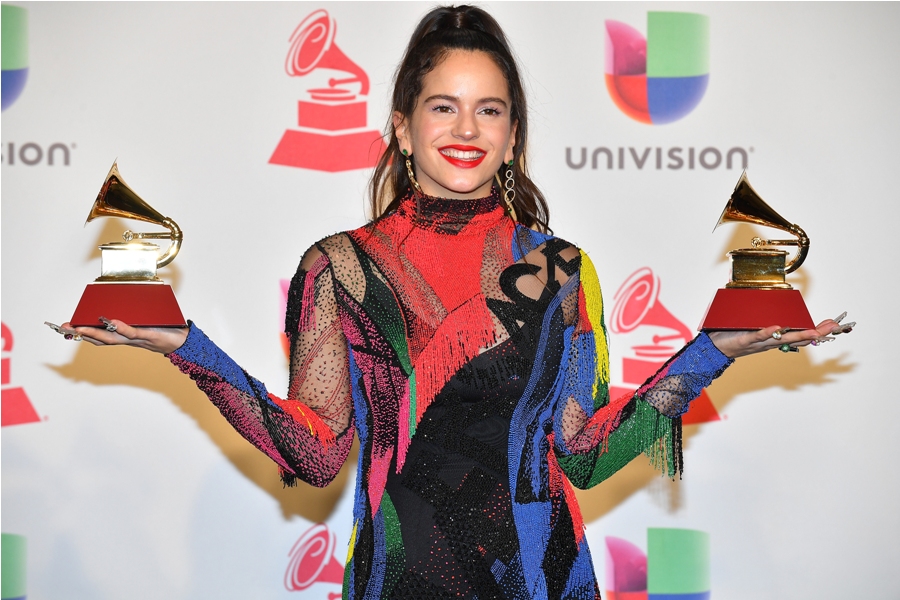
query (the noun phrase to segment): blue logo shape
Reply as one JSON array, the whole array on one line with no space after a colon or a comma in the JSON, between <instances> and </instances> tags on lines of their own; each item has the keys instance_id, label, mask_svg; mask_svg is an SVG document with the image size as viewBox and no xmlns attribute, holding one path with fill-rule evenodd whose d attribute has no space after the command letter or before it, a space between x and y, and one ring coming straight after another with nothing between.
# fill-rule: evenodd
<instances>
[{"instance_id":1,"label":"blue logo shape","mask_svg":"<svg viewBox=\"0 0 900 600\"><path fill-rule=\"evenodd\" d=\"M4 111L16 101L24 89L28 74L28 14L26 9L15 6L3 4L1 17L2 21L2 36L0 40L2 51L0 58L2 65L2 87L0 91L2 98L2 110Z\"/></svg>"}]
</instances>

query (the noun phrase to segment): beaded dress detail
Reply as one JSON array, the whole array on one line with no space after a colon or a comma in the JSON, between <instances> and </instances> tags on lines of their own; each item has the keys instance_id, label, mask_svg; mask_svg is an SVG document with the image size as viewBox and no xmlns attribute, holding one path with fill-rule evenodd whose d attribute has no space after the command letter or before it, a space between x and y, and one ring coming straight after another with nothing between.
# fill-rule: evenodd
<instances>
[{"instance_id":1,"label":"beaded dress detail","mask_svg":"<svg viewBox=\"0 0 900 600\"><path fill-rule=\"evenodd\" d=\"M601 482L643 452L671 476L681 469L680 420L690 401L731 363L703 333L686 346L632 396L610 399L607 342L599 284L588 255L567 242L517 225L506 215L495 189L487 199L451 200L408 194L395 212L362 228L323 239L305 254L290 287L285 327L292 346L290 387L284 400L268 392L192 324L186 343L169 358L194 379L238 431L278 463L286 483L297 477L317 486L329 483L346 459L355 432L360 441L352 533L344 584L344 598L498 598L519 599L600 598L580 513L571 485L586 488Z\"/></svg>"}]
</instances>

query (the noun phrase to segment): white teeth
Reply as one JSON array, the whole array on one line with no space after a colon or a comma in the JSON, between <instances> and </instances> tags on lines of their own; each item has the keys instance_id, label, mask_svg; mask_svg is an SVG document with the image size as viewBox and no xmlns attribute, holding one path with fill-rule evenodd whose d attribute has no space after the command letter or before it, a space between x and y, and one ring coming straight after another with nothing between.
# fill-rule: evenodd
<instances>
[{"instance_id":1,"label":"white teeth","mask_svg":"<svg viewBox=\"0 0 900 600\"><path fill-rule=\"evenodd\" d=\"M472 160L477 159L484 155L484 152L480 151L462 151L450 148L441 150L441 153L446 156L463 160Z\"/></svg>"}]
</instances>

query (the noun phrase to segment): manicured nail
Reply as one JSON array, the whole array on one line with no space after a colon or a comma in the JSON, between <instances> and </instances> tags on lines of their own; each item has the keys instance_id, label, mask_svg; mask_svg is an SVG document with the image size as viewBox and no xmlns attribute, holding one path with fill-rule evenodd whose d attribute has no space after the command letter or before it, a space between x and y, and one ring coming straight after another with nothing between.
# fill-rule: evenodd
<instances>
[{"instance_id":1,"label":"manicured nail","mask_svg":"<svg viewBox=\"0 0 900 600\"><path fill-rule=\"evenodd\" d=\"M833 319L835 323L841 324L840 323L847 315L847 311L843 311L837 318Z\"/></svg>"}]
</instances>

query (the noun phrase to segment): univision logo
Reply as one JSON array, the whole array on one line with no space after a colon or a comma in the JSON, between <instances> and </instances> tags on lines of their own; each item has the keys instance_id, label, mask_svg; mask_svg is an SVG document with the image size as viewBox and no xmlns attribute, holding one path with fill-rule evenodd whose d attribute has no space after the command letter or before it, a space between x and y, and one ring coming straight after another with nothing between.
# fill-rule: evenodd
<instances>
[{"instance_id":1,"label":"univision logo","mask_svg":"<svg viewBox=\"0 0 900 600\"><path fill-rule=\"evenodd\" d=\"M688 115L700 102L707 88L709 77L709 19L705 15L675 12L648 12L646 38L636 29L620 21L606 20L605 80L612 100L623 113L639 122L656 125L674 122Z\"/></svg>"}]
</instances>

